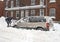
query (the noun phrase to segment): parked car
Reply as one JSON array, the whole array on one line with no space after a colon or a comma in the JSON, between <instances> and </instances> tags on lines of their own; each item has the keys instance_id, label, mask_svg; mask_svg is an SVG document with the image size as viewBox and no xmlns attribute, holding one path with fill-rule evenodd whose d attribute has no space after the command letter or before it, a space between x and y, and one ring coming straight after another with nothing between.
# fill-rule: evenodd
<instances>
[{"instance_id":1,"label":"parked car","mask_svg":"<svg viewBox=\"0 0 60 42\"><path fill-rule=\"evenodd\" d=\"M19 20L18 21L16 25L17 25L17 27L30 29L43 30L49 30L50 26L52 25L53 27L53 24L51 20L53 19L48 19L44 17L38 16L29 16L31 17L26 17L22 18ZM22 22L23 21L25 22Z\"/></svg>"}]
</instances>

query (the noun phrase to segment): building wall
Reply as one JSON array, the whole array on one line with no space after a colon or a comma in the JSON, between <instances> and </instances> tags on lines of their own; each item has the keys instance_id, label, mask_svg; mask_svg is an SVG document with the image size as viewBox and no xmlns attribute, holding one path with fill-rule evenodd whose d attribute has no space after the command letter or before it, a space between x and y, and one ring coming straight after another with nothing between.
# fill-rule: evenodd
<instances>
[{"instance_id":1,"label":"building wall","mask_svg":"<svg viewBox=\"0 0 60 42\"><path fill-rule=\"evenodd\" d=\"M56 7L57 10L56 13L57 11L56 18L59 22L60 18L60 0L57 0L56 4L57 2Z\"/></svg>"},{"instance_id":2,"label":"building wall","mask_svg":"<svg viewBox=\"0 0 60 42\"><path fill-rule=\"evenodd\" d=\"M59 21L60 19L60 9L59 4L60 6L60 0L56 0L56 2L55 3L48 3L48 8L47 13L49 16L49 9L51 8L55 8L56 9L56 13L55 18L56 16L55 20ZM49 2L49 0L47 1Z\"/></svg>"},{"instance_id":3,"label":"building wall","mask_svg":"<svg viewBox=\"0 0 60 42\"><path fill-rule=\"evenodd\" d=\"M57 3L56 2L50 3L49 4L49 0L48 0L48 4L46 5L48 5L47 9L47 13L49 17L49 11L51 8L55 8L57 12L57 5L56 7ZM58 20L56 18L53 20ZM57 13L56 11L55 18Z\"/></svg>"},{"instance_id":4,"label":"building wall","mask_svg":"<svg viewBox=\"0 0 60 42\"><path fill-rule=\"evenodd\" d=\"M56 17L54 20L60 20L60 13L59 15L60 11L60 0L56 0L56 2L50 3L50 0L44 0L44 5L47 7L41 9L44 9L44 16L49 16L49 11L51 8L55 8L56 10L55 18ZM31 0L19 0L20 4L19 2L20 6L19 4L20 7L25 6L30 6L31 4ZM36 9L29 9L29 14L27 15L31 16L31 10L35 10L35 16L39 16L40 14L40 9L38 8ZM40 0L36 0L35 3L35 5L39 5L40 4ZM18 10L12 11L14 12L13 15L14 13L13 18L16 19L16 11ZM8 6L10 9L11 5L11 0L8 2ZM19 18L20 20L21 16L21 10L19 10L19 15L20 13ZM16 0L12 0L14 1L14 7L16 7ZM9 11L8 14L8 16L11 16L11 11ZM27 10L22 10L24 11L24 15L25 15L25 11Z\"/></svg>"},{"instance_id":5,"label":"building wall","mask_svg":"<svg viewBox=\"0 0 60 42\"><path fill-rule=\"evenodd\" d=\"M4 15L4 2L2 1L0 1L0 17Z\"/></svg>"}]
</instances>

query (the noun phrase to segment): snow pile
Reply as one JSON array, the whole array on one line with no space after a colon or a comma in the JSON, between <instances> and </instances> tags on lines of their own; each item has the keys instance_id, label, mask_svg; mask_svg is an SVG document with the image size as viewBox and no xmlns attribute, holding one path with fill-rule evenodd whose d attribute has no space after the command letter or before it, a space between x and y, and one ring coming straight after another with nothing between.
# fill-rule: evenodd
<instances>
[{"instance_id":1,"label":"snow pile","mask_svg":"<svg viewBox=\"0 0 60 42\"><path fill-rule=\"evenodd\" d=\"M58 23L53 23L53 27L50 28L50 31L54 31L52 30L56 31L60 31L60 24Z\"/></svg>"},{"instance_id":2,"label":"snow pile","mask_svg":"<svg viewBox=\"0 0 60 42\"><path fill-rule=\"evenodd\" d=\"M2 16L0 19L0 26L5 27L7 26L7 24L5 20L5 17Z\"/></svg>"},{"instance_id":3,"label":"snow pile","mask_svg":"<svg viewBox=\"0 0 60 42\"><path fill-rule=\"evenodd\" d=\"M54 27L55 31L60 31L60 24L58 23L54 23Z\"/></svg>"}]
</instances>

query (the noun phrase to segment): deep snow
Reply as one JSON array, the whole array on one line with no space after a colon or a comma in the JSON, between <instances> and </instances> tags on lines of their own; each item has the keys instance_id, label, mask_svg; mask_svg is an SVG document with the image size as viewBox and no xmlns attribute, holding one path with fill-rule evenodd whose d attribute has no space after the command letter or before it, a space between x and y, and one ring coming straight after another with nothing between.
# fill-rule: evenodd
<instances>
[{"instance_id":1,"label":"deep snow","mask_svg":"<svg viewBox=\"0 0 60 42\"><path fill-rule=\"evenodd\" d=\"M6 18L2 17L0 19L0 42L60 42L60 24L56 23L54 23L54 27L55 31L46 31L34 30L30 30L22 29L18 29L11 27L7 27L7 25L5 21L5 19Z\"/></svg>"}]
</instances>

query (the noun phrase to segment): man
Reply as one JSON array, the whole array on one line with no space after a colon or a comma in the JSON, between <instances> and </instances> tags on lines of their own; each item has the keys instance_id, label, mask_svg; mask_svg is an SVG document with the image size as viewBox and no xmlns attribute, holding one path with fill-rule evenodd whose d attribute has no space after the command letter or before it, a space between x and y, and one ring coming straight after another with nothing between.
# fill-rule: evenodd
<instances>
[{"instance_id":1,"label":"man","mask_svg":"<svg viewBox=\"0 0 60 42\"><path fill-rule=\"evenodd\" d=\"M11 26L11 23L12 17L8 17L5 19L7 23L7 27Z\"/></svg>"}]
</instances>

